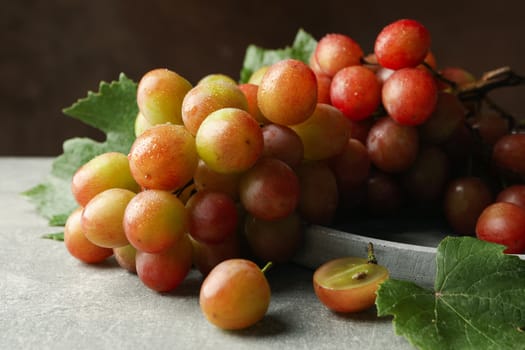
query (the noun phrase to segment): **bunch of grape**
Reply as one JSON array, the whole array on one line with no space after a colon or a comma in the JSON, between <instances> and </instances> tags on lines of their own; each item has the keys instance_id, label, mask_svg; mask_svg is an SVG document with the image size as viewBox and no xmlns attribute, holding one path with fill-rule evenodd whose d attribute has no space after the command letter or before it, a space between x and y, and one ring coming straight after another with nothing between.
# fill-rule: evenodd
<instances>
[{"instance_id":1,"label":"bunch of grape","mask_svg":"<svg viewBox=\"0 0 525 350\"><path fill-rule=\"evenodd\" d=\"M488 97L488 92L497 87L523 84L525 80L507 68L492 71L478 80L465 69L458 67L445 67L438 70L428 30L416 20L403 19L389 24L377 36L372 54L364 57L362 49L352 38L341 34L328 34L320 40L309 62L318 79L319 95L323 102L332 104L345 115L350 123L351 137L345 150L330 161L337 180L340 197L339 205L343 219L353 212L374 217L402 217L411 221L418 216L442 216L454 234L476 235L480 238L505 245L508 253L525 253L525 136L523 122L512 117Z\"/></svg>"},{"instance_id":2,"label":"bunch of grape","mask_svg":"<svg viewBox=\"0 0 525 350\"><path fill-rule=\"evenodd\" d=\"M306 224L330 225L337 218L357 212L363 215L395 215L408 206L443 211L455 233L474 235L505 244L508 252L524 252L525 245L525 134L514 132L517 123L487 98L486 93L494 84L490 77L478 81L464 69L454 67L437 70L428 30L418 21L404 19L389 24L378 34L373 53L366 56L358 43L344 34L329 34L321 38L308 63L293 59L285 59L255 71L248 83L242 84L223 74L208 74L194 86L176 72L166 69L155 69L146 73L138 83L137 102L140 111L135 122L136 139L127 155L114 152L102 154L82 166L73 177L72 192L80 207L68 219L65 229L66 245L72 255L87 263L95 263L113 254L121 266L136 273L145 285L157 291L168 291L177 287L194 265L205 277L221 261L242 257L260 261L287 262L299 248ZM512 186L501 188L501 179Z\"/></svg>"}]
</instances>

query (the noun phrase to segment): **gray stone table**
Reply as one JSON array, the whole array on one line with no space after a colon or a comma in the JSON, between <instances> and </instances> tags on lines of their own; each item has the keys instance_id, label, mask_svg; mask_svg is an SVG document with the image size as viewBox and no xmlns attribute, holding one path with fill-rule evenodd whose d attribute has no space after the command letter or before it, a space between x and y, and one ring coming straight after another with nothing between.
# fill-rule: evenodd
<instances>
[{"instance_id":1,"label":"gray stone table","mask_svg":"<svg viewBox=\"0 0 525 350\"><path fill-rule=\"evenodd\" d=\"M192 271L180 287L168 294L160 294L146 288L136 276L119 268L113 259L99 266L90 266L80 263L69 255L62 243L40 238L43 234L61 230L50 226L35 211L33 205L19 194L41 181L51 168L51 158L13 158L0 158L0 279L0 349L280 349L412 349L405 339L394 334L391 318L376 318L374 309L354 315L344 316L330 312L317 300L311 285L312 269L318 262L307 257L316 244L315 231L302 254L292 264L274 267L268 274L272 290L272 300L266 317L251 329L235 332L222 331L207 322L199 309L198 294L202 279L197 271ZM337 252L331 251L329 246L321 244L321 251L316 258L320 261ZM424 265L432 255L432 249L424 249L419 253Z\"/></svg>"}]
</instances>

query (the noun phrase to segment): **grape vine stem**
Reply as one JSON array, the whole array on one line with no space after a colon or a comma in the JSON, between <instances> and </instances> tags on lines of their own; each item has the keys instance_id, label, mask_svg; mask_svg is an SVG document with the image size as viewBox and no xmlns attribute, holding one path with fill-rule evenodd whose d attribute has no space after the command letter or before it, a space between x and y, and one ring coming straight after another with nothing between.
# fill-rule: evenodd
<instances>
[{"instance_id":1,"label":"grape vine stem","mask_svg":"<svg viewBox=\"0 0 525 350\"><path fill-rule=\"evenodd\" d=\"M457 88L457 95L460 100L465 101L479 100L484 98L487 93L497 88L514 86L525 85L525 77L522 76L516 73L509 67L505 66L484 73L480 79L474 82Z\"/></svg>"}]
</instances>

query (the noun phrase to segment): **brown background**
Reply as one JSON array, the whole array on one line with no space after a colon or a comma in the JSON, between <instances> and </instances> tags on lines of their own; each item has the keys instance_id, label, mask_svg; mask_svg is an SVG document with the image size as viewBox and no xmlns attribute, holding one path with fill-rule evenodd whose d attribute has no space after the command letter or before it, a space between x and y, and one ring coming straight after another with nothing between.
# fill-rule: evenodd
<instances>
[{"instance_id":1,"label":"brown background","mask_svg":"<svg viewBox=\"0 0 525 350\"><path fill-rule=\"evenodd\" d=\"M0 15L0 115L2 119L0 131L0 155L56 155L61 153L62 141L73 136L87 136L102 139L101 134L80 122L64 116L60 111L90 90L98 90L99 80L114 81L122 71L136 81L149 69L163 66L173 69L194 83L205 74L220 72L238 78L246 47L251 43L270 48L278 48L290 44L299 28L303 28L318 39L328 32L346 33L358 41L366 52L372 51L374 38L384 25L399 18L414 18L426 25L433 35L433 49L440 66L455 65L467 68L476 75L495 67L508 65L525 75L525 7L522 1L507 1L490 2L441 0L436 2L414 1L344 1L328 0L312 3L297 0L285 1L210 1L196 0L182 1L152 0L148 1L106 0L75 1L71 0L41 1L20 0L3 3ZM525 116L525 88L500 90L494 97L512 113Z\"/></svg>"}]
</instances>

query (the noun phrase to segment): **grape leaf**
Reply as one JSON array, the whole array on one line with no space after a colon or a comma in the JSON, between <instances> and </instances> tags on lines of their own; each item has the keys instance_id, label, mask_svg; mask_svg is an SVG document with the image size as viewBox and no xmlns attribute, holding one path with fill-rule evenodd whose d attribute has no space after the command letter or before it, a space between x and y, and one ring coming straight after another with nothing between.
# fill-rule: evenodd
<instances>
[{"instance_id":1,"label":"grape leaf","mask_svg":"<svg viewBox=\"0 0 525 350\"><path fill-rule=\"evenodd\" d=\"M240 76L240 83L246 83L254 72L261 67L266 65L270 65L280 60L291 58L297 59L307 63L317 44L317 41L309 34L303 30L301 28L297 33L292 45L285 48L272 50L259 47L255 45L249 45L246 52Z\"/></svg>"},{"instance_id":2,"label":"grape leaf","mask_svg":"<svg viewBox=\"0 0 525 350\"><path fill-rule=\"evenodd\" d=\"M422 349L525 349L525 261L516 256L503 254L503 246L478 240L473 237L448 237L442 240L437 250L436 260L437 266L434 290L425 289L410 282L391 279L384 282L378 290L376 304L379 316L393 315L395 332L403 336L415 346Z\"/></svg>"},{"instance_id":3,"label":"grape leaf","mask_svg":"<svg viewBox=\"0 0 525 350\"><path fill-rule=\"evenodd\" d=\"M44 217L48 219L51 226L63 226L69 215L77 206L70 190L70 185L73 174L79 167L97 155L110 151L122 152L127 154L134 139L134 121L138 112L136 101L136 94L137 84L128 78L124 74L120 74L119 80L109 83L101 81L98 92L89 91L86 97L79 100L62 111L67 115L105 132L107 138L103 143L87 138L73 138L65 141L63 145L63 154L57 157L53 162L51 172L44 181L23 193L29 200L35 204L38 212Z\"/></svg>"},{"instance_id":4,"label":"grape leaf","mask_svg":"<svg viewBox=\"0 0 525 350\"><path fill-rule=\"evenodd\" d=\"M55 233L49 233L42 236L42 238L59 241L64 241L64 232L57 232Z\"/></svg>"}]
</instances>

